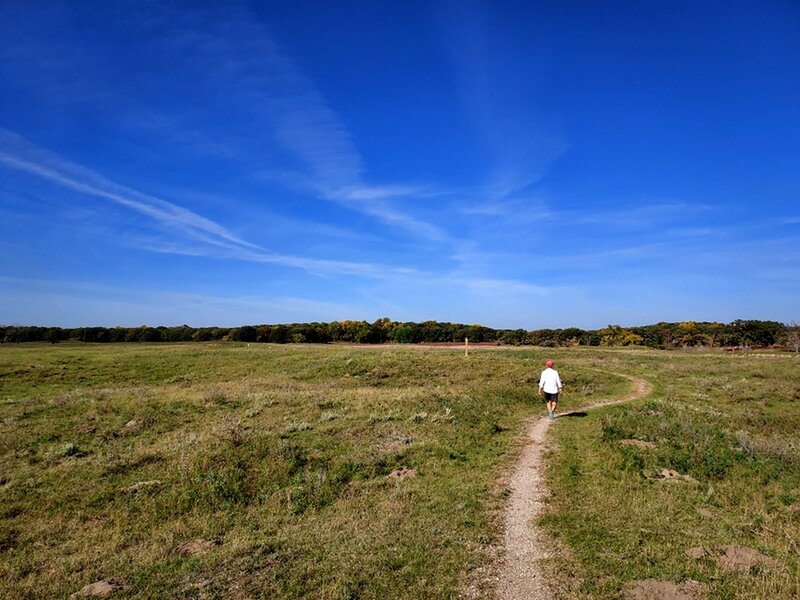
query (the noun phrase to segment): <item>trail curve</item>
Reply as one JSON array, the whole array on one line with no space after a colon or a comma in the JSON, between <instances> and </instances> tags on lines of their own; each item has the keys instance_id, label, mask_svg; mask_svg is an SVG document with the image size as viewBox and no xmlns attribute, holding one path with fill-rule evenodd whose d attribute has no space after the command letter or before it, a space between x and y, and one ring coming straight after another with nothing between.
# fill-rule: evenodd
<instances>
[{"instance_id":1,"label":"trail curve","mask_svg":"<svg viewBox=\"0 0 800 600\"><path fill-rule=\"evenodd\" d=\"M509 501L504 513L504 531L502 541L502 561L500 566L496 594L497 600L550 600L552 595L545 580L541 565L542 560L550 557L549 549L545 545L543 533L536 525L536 520L542 514L546 492L542 459L546 434L551 422L548 418L542 417L533 421L528 428L526 442L509 481L510 494ZM626 395L607 401L594 404L560 414L558 418L575 413L643 398L652 390L651 385L643 379L620 373L612 373L627 379L633 383L633 389Z\"/></svg>"}]
</instances>

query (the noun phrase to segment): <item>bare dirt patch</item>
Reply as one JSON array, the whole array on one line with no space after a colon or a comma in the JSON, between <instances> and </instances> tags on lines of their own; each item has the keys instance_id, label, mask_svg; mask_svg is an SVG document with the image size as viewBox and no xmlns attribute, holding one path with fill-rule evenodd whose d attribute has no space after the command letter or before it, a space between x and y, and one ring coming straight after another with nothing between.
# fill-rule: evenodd
<instances>
[{"instance_id":1,"label":"bare dirt patch","mask_svg":"<svg viewBox=\"0 0 800 600\"><path fill-rule=\"evenodd\" d=\"M619 444L623 446L635 447L643 450L656 449L657 445L654 443L636 439L624 439L619 441Z\"/></svg>"},{"instance_id":2,"label":"bare dirt patch","mask_svg":"<svg viewBox=\"0 0 800 600\"><path fill-rule=\"evenodd\" d=\"M207 552L213 549L217 544L216 542L202 539L195 539L179 545L175 550L175 553L181 556L191 556Z\"/></svg>"},{"instance_id":3,"label":"bare dirt patch","mask_svg":"<svg viewBox=\"0 0 800 600\"><path fill-rule=\"evenodd\" d=\"M122 435L126 435L131 433L135 431L138 427L139 423L136 419L132 419L125 423L121 429L119 433Z\"/></svg>"},{"instance_id":4,"label":"bare dirt patch","mask_svg":"<svg viewBox=\"0 0 800 600\"><path fill-rule=\"evenodd\" d=\"M136 492L144 489L157 487L162 484L162 480L151 480L147 481L143 481L137 482L127 487L123 488L123 491L130 492Z\"/></svg>"},{"instance_id":5,"label":"bare dirt patch","mask_svg":"<svg viewBox=\"0 0 800 600\"><path fill-rule=\"evenodd\" d=\"M643 472L643 476L647 479L653 480L685 482L695 484L699 483L696 479L688 475L682 475L675 470L667 469L661 469L655 471Z\"/></svg>"},{"instance_id":6,"label":"bare dirt patch","mask_svg":"<svg viewBox=\"0 0 800 600\"><path fill-rule=\"evenodd\" d=\"M738 545L725 545L727 546L703 547L695 547L687 549L684 553L689 557L699 560L706 559L714 561L723 569L729 571L749 571L751 567L758 566L773 568L780 568L779 562L754 549Z\"/></svg>"},{"instance_id":7,"label":"bare dirt patch","mask_svg":"<svg viewBox=\"0 0 800 600\"><path fill-rule=\"evenodd\" d=\"M411 479L417 477L417 473L416 469L405 467L400 468L396 469L386 476L387 480L394 482L399 482L407 479Z\"/></svg>"},{"instance_id":8,"label":"bare dirt patch","mask_svg":"<svg viewBox=\"0 0 800 600\"><path fill-rule=\"evenodd\" d=\"M381 444L381 450L385 452L399 452L405 450L414 442L412 437L400 434L395 434L384 439Z\"/></svg>"},{"instance_id":9,"label":"bare dirt patch","mask_svg":"<svg viewBox=\"0 0 800 600\"><path fill-rule=\"evenodd\" d=\"M652 579L638 580L624 590L624 596L625 600L695 600L699 598L700 586L698 582L690 581L677 585L671 582Z\"/></svg>"},{"instance_id":10,"label":"bare dirt patch","mask_svg":"<svg viewBox=\"0 0 800 600\"><path fill-rule=\"evenodd\" d=\"M70 595L71 599L83 597L106 597L115 591L124 588L123 584L121 580L113 578L98 581L83 587L81 590Z\"/></svg>"}]
</instances>

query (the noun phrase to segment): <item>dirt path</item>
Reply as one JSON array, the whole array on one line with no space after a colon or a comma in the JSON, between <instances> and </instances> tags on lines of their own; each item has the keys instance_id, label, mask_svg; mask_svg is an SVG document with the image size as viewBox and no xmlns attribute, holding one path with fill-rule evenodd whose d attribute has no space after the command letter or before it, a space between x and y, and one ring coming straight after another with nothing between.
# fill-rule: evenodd
<instances>
[{"instance_id":1,"label":"dirt path","mask_svg":"<svg viewBox=\"0 0 800 600\"><path fill-rule=\"evenodd\" d=\"M543 533L536 527L535 522L542 512L546 495L542 459L546 434L551 422L545 416L532 422L528 430L527 441L509 482L511 493L504 517L505 527L503 538L503 560L500 569L496 596L498 600L546 600L552 597L543 576L540 562L550 556L543 540ZM616 399L583 407L558 415L561 417L603 406L616 404L642 398L650 392L652 386L644 380L623 374L615 374L626 378L633 383L633 390L624 396Z\"/></svg>"}]
</instances>

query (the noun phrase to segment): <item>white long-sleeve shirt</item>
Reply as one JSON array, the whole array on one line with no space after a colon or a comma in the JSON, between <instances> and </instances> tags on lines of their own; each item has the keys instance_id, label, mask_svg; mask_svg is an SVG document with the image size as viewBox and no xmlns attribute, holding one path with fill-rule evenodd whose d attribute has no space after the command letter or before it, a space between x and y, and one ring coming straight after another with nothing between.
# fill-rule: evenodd
<instances>
[{"instance_id":1,"label":"white long-sleeve shirt","mask_svg":"<svg viewBox=\"0 0 800 600\"><path fill-rule=\"evenodd\" d=\"M543 390L544 392L552 394L558 393L562 389L562 384L558 372L554 369L549 367L542 371L539 382L539 388Z\"/></svg>"}]
</instances>

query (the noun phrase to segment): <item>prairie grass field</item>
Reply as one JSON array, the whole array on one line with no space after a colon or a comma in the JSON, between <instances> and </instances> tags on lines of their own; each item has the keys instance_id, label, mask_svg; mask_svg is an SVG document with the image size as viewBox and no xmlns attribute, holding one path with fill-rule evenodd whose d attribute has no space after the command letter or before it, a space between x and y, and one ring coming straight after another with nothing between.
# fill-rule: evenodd
<instances>
[{"instance_id":1,"label":"prairie grass field","mask_svg":"<svg viewBox=\"0 0 800 600\"><path fill-rule=\"evenodd\" d=\"M562 598L616 598L631 581L648 579L693 584L699 599L790 599L800 597L800 362L795 354L743 354L642 352L603 356L606 366L649 380L656 387L648 399L593 411L584 419L571 419L550 431L558 449L547 476L553 493L543 526L566 550L550 566ZM720 564L713 549L734 545L756 552L757 564ZM672 477L661 476L664 469L674 472Z\"/></svg>"},{"instance_id":2,"label":"prairie grass field","mask_svg":"<svg viewBox=\"0 0 800 600\"><path fill-rule=\"evenodd\" d=\"M797 598L800 536L800 363L795 355L658 352L650 350L507 348L440 348L188 343L184 344L76 344L0 346L0 598L63 598L100 579L116 582L113 598L455 598L497 546L506 491L502 480L514 463L528 419L544 414L534 389L544 360L553 357L567 389L560 410L575 409L623 395L631 388L625 374L646 378L655 388L649 398L557 420L549 432L555 446L548 459L549 511L541 523L560 550L548 566L562 598L615 598L633 580L651 577L677 582L698 581L705 598ZM707 557L687 557L687 548L740 543L775 561L731 573ZM671 469L688 479L651 478L661 469ZM650 443L646 448L621 443L632 439ZM195 552L185 544L200 540Z\"/></svg>"}]
</instances>

